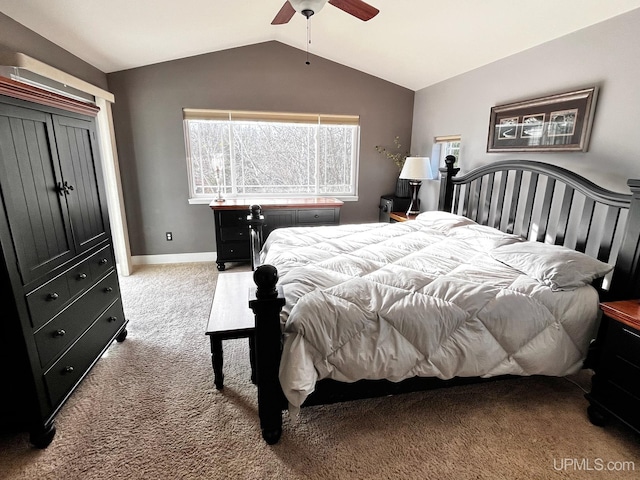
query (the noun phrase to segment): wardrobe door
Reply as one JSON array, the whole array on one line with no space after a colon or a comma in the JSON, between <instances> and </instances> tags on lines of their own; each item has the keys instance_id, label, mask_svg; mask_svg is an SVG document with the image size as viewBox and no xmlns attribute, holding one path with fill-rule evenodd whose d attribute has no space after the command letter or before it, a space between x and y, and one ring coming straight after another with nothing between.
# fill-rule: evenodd
<instances>
[{"instance_id":1,"label":"wardrobe door","mask_svg":"<svg viewBox=\"0 0 640 480\"><path fill-rule=\"evenodd\" d=\"M54 115L53 120L63 180L77 253L82 252L109 238L109 229L105 196L102 186L102 177L100 167L100 159L95 138L93 121Z\"/></svg>"},{"instance_id":2,"label":"wardrobe door","mask_svg":"<svg viewBox=\"0 0 640 480\"><path fill-rule=\"evenodd\" d=\"M34 280L70 259L75 255L65 196L62 187L51 118L47 113L0 103L0 184L23 285Z\"/></svg>"}]
</instances>

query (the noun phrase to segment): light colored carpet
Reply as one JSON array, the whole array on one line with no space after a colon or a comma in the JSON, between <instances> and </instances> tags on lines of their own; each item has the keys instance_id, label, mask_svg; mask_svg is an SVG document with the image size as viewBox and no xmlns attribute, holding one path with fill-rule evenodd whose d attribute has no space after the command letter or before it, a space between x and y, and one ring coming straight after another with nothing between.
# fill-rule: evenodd
<instances>
[{"instance_id":1,"label":"light colored carpet","mask_svg":"<svg viewBox=\"0 0 640 480\"><path fill-rule=\"evenodd\" d=\"M121 279L125 311L130 321L128 340L109 349L57 417L57 436L46 451L30 448L27 434L0 434L0 479L469 479L637 479L640 475L640 444L637 437L615 423L604 429L590 425L585 412L587 403L579 386L561 378L528 378L303 409L300 421L292 426L285 415L285 431L279 444L270 447L262 441L258 424L255 387L250 383L247 339L225 342L225 388L222 393L213 388L209 342L204 333L218 273L214 263L140 267L132 276ZM636 471L629 472L630 464L611 464L627 471L606 471L608 462L633 462ZM571 378L588 389L588 371Z\"/></svg>"}]
</instances>

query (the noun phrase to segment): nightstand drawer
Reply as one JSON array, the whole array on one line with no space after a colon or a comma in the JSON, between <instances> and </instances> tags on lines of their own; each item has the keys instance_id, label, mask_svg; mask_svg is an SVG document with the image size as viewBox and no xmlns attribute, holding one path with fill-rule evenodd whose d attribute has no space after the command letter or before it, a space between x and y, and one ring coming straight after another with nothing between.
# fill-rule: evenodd
<instances>
[{"instance_id":1,"label":"nightstand drawer","mask_svg":"<svg viewBox=\"0 0 640 480\"><path fill-rule=\"evenodd\" d=\"M618 322L612 321L609 326L606 341L605 349L611 349L614 354L626 360L636 366L640 368L640 334L632 328Z\"/></svg>"},{"instance_id":2,"label":"nightstand drawer","mask_svg":"<svg viewBox=\"0 0 640 480\"><path fill-rule=\"evenodd\" d=\"M631 394L638 398L640 403L640 367L637 366L618 356L615 356L609 360L605 368L606 368L606 378L612 383L627 391Z\"/></svg>"},{"instance_id":3,"label":"nightstand drawer","mask_svg":"<svg viewBox=\"0 0 640 480\"><path fill-rule=\"evenodd\" d=\"M627 391L610 382L605 382L597 391L595 399L613 413L637 429L640 428L640 399L631 394Z\"/></svg>"},{"instance_id":4,"label":"nightstand drawer","mask_svg":"<svg viewBox=\"0 0 640 480\"><path fill-rule=\"evenodd\" d=\"M298 210L298 224L310 224L333 223L335 222L335 213L333 209L306 209L302 210Z\"/></svg>"},{"instance_id":5,"label":"nightstand drawer","mask_svg":"<svg viewBox=\"0 0 640 480\"><path fill-rule=\"evenodd\" d=\"M592 379L592 390L586 396L590 403L587 413L591 422L600 426L605 424L609 413L614 415L640 433L640 330L634 326L640 325L640 303L636 299L601 303L600 307L603 312L602 325L596 342L601 344L599 361L595 365L595 373Z\"/></svg>"}]
</instances>

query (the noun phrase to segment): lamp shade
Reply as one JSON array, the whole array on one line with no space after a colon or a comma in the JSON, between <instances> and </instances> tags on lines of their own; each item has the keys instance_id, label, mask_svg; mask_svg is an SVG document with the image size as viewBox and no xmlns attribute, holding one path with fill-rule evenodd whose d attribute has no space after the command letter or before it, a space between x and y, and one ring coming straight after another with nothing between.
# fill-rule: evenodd
<instances>
[{"instance_id":1,"label":"lamp shade","mask_svg":"<svg viewBox=\"0 0 640 480\"><path fill-rule=\"evenodd\" d=\"M430 161L429 157L407 157L401 172L398 178L413 180L434 179L430 166Z\"/></svg>"}]
</instances>

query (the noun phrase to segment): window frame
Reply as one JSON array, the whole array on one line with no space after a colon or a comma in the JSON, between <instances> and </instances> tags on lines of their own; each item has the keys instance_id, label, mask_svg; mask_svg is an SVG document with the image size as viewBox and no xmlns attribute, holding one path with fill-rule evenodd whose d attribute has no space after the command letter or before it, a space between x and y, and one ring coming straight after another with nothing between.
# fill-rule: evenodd
<instances>
[{"instance_id":1,"label":"window frame","mask_svg":"<svg viewBox=\"0 0 640 480\"><path fill-rule=\"evenodd\" d=\"M451 154L452 147L451 144L458 143L458 147L453 147L453 149L457 150L458 154L453 156L457 157L454 166L459 167L460 156L462 148L462 142L461 135L448 135L446 136L436 136L434 139L434 143L432 148L431 167L437 171L446 165L445 164L444 160L446 156Z\"/></svg>"},{"instance_id":2,"label":"window frame","mask_svg":"<svg viewBox=\"0 0 640 480\"><path fill-rule=\"evenodd\" d=\"M182 112L189 193L188 203L193 204L209 204L216 199L216 193L195 193L197 186L194 181L195 175L189 138L189 120L212 120L227 121L229 126L235 121L253 121L289 124L301 123L307 125L316 125L314 136L317 140L320 127L328 125L341 125L354 127L351 150L350 173L351 194L338 193L321 193L319 189L320 185L318 171L320 165L318 152L321 148L316 139L315 152L316 185L314 193L238 193L234 185L232 193L225 193L224 198L276 198L333 197L345 201L358 201L358 192L360 136L360 115L343 115L253 111L199 109L183 108ZM230 155L232 159L234 154L232 149ZM233 137L232 130L229 137Z\"/></svg>"}]
</instances>

